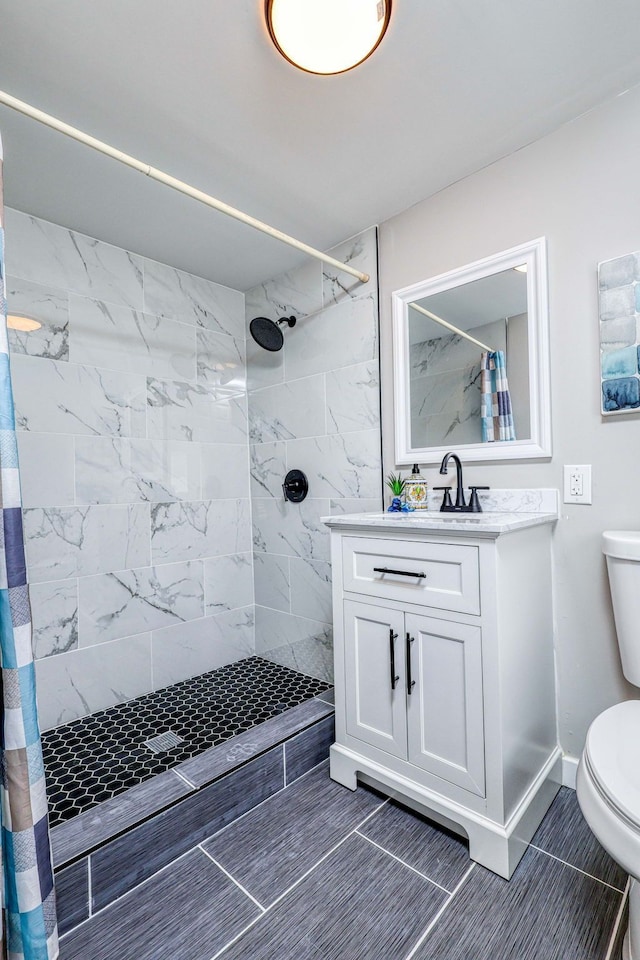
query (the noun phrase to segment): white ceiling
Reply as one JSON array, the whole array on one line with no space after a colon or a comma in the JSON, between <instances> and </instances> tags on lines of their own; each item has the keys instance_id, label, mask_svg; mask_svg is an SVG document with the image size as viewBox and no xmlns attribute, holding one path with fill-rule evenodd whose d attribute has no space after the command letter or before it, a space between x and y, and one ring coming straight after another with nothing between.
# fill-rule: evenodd
<instances>
[{"instance_id":1,"label":"white ceiling","mask_svg":"<svg viewBox=\"0 0 640 960\"><path fill-rule=\"evenodd\" d=\"M312 245L325 248L400 211L504 155L508 154L640 81L640 6L631 0L396 0L389 32L373 57L354 71L333 78L300 73L280 57L269 40L262 18L263 0L18 0L0 0L0 88ZM9 205L243 290L301 261L297 253L1 106L0 123L5 155L5 202Z\"/></svg>"}]
</instances>

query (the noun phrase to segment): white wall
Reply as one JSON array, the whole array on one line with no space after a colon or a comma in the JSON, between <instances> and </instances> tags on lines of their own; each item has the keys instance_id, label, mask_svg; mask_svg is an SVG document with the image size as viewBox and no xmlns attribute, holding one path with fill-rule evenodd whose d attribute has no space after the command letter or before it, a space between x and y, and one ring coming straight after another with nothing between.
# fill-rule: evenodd
<instances>
[{"instance_id":1,"label":"white wall","mask_svg":"<svg viewBox=\"0 0 640 960\"><path fill-rule=\"evenodd\" d=\"M393 468L391 291L543 235L548 241L554 458L549 462L468 466L465 479L498 487L561 487L563 463L593 464L593 506L565 505L555 533L555 597L560 741L566 753L579 756L590 720L608 705L639 692L625 683L619 662L600 536L603 529L640 527L640 415L604 419L600 416L597 263L640 248L640 88L635 88L537 142L437 194L382 224L380 235L381 336L385 472ZM429 470L426 477L435 483L435 471Z\"/></svg>"}]
</instances>

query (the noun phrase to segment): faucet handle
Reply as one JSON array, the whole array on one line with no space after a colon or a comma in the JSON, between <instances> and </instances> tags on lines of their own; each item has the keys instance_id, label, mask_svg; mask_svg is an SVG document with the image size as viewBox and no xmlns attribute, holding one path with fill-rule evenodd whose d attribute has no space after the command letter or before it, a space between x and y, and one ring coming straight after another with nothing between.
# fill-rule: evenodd
<instances>
[{"instance_id":1,"label":"faucet handle","mask_svg":"<svg viewBox=\"0 0 640 960\"><path fill-rule=\"evenodd\" d=\"M431 489L436 490L440 490L444 491L443 501L440 508L440 512L453 509L453 505L451 499L451 486L435 486Z\"/></svg>"},{"instance_id":2,"label":"faucet handle","mask_svg":"<svg viewBox=\"0 0 640 960\"><path fill-rule=\"evenodd\" d=\"M482 512L482 508L477 493L478 490L490 490L489 486L470 485L471 495L469 503L469 512Z\"/></svg>"}]
</instances>

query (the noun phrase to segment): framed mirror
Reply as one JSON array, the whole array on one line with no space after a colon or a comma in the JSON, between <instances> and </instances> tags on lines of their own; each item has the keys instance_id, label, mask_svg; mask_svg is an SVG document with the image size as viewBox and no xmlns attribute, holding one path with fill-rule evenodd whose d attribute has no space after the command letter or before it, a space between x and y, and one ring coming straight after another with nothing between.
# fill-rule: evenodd
<instances>
[{"instance_id":1,"label":"framed mirror","mask_svg":"<svg viewBox=\"0 0 640 960\"><path fill-rule=\"evenodd\" d=\"M548 299L545 238L541 238L393 292L395 464L438 463L449 449L460 453L466 462L550 458L551 448Z\"/></svg>"}]
</instances>

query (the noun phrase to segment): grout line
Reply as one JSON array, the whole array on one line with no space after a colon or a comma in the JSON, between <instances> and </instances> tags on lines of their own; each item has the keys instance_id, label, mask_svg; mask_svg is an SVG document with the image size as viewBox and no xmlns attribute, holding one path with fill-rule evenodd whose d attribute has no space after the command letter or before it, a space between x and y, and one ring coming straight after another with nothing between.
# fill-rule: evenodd
<instances>
[{"instance_id":1,"label":"grout line","mask_svg":"<svg viewBox=\"0 0 640 960\"><path fill-rule=\"evenodd\" d=\"M193 790L199 790L198 786L181 773L174 767L168 770L173 773L181 780Z\"/></svg>"},{"instance_id":2,"label":"grout line","mask_svg":"<svg viewBox=\"0 0 640 960\"><path fill-rule=\"evenodd\" d=\"M163 872L173 866L193 851L197 847L191 847L141 882L118 896L114 900L95 911L91 911L89 918L85 919L61 936L61 940L88 922L93 916L104 912ZM283 787L237 818L224 826L218 831L205 839L203 843L219 835L234 825L264 804L273 797L277 796L287 788ZM301 779L311 773L319 767L328 762L324 760L296 780L296 784Z\"/></svg>"},{"instance_id":3,"label":"grout line","mask_svg":"<svg viewBox=\"0 0 640 960\"><path fill-rule=\"evenodd\" d=\"M410 870L429 883L435 886L449 896L451 892L403 860L356 829L355 833L360 837L394 860Z\"/></svg>"},{"instance_id":4,"label":"grout line","mask_svg":"<svg viewBox=\"0 0 640 960\"><path fill-rule=\"evenodd\" d=\"M335 708L335 703L331 701L324 699L322 694L318 695L314 699L318 700L327 705Z\"/></svg>"},{"instance_id":5,"label":"grout line","mask_svg":"<svg viewBox=\"0 0 640 960\"><path fill-rule=\"evenodd\" d=\"M87 924L92 919L110 909L163 873L175 866L178 862L186 857L193 852L196 848L192 847L159 869L140 883L127 890L110 902L97 910L92 912L90 916L60 936L61 941L74 933L79 929Z\"/></svg>"},{"instance_id":6,"label":"grout line","mask_svg":"<svg viewBox=\"0 0 640 960\"><path fill-rule=\"evenodd\" d=\"M411 960L415 956L416 952L424 942L438 921L447 909L477 864L472 863L450 895L431 921L410 952L403 960Z\"/></svg>"},{"instance_id":7,"label":"grout line","mask_svg":"<svg viewBox=\"0 0 640 960\"><path fill-rule=\"evenodd\" d=\"M266 912L266 908L254 897L251 894L244 886L223 867L220 862L215 859L200 843L197 848L203 852L228 878L230 880L258 907L263 914Z\"/></svg>"},{"instance_id":8,"label":"grout line","mask_svg":"<svg viewBox=\"0 0 640 960\"><path fill-rule=\"evenodd\" d=\"M87 858L87 869L88 891L88 920L93 916L92 889L92 857L90 854Z\"/></svg>"},{"instance_id":9,"label":"grout line","mask_svg":"<svg viewBox=\"0 0 640 960\"><path fill-rule=\"evenodd\" d=\"M386 798L358 824L315 863L288 888L273 901L265 910L263 916L267 914L297 887L319 866L338 849L351 837L356 834L359 829L382 809L388 802L388 798ZM253 920L211 958L211 960L216 960L221 956L259 921L263 917L258 917Z\"/></svg>"},{"instance_id":10,"label":"grout line","mask_svg":"<svg viewBox=\"0 0 640 960\"><path fill-rule=\"evenodd\" d=\"M204 843L219 836L230 828L237 824L243 819L255 811L274 797L279 796L283 791L287 789L287 786L283 786L250 809L238 817L228 823L217 831L205 838ZM295 781L296 784L303 778L315 771L324 764L328 763L328 757L309 770ZM276 749L283 744L278 744L267 751Z\"/></svg>"},{"instance_id":11,"label":"grout line","mask_svg":"<svg viewBox=\"0 0 640 960\"><path fill-rule=\"evenodd\" d=\"M612 930L606 954L604 960L613 960L613 951L615 947L618 934L621 924L625 906L629 896L630 888L631 878L628 878L615 921Z\"/></svg>"},{"instance_id":12,"label":"grout line","mask_svg":"<svg viewBox=\"0 0 640 960\"><path fill-rule=\"evenodd\" d=\"M577 871L595 881L619 893L624 893L624 891L619 888L612 885L591 874L556 856L531 843L528 845L534 849L559 862L573 870Z\"/></svg>"},{"instance_id":13,"label":"grout line","mask_svg":"<svg viewBox=\"0 0 640 960\"><path fill-rule=\"evenodd\" d=\"M322 621L309 618L299 614L292 614L277 608L265 606L266 605L257 603L254 606L270 610L287 616L291 616L297 619L306 621L315 624L320 624L323 626L332 625L332 621ZM324 563L328 566L330 566L330 561L320 560L316 558L302 558L297 557L287 559L312 559L313 563L317 562ZM283 556L285 555L275 554L273 556ZM271 652L268 650L264 651L264 653ZM280 649L279 647L269 649ZM258 656L262 656L262 654L255 654ZM194 621L186 621L190 623ZM264 555L271 555L269 554L261 554Z\"/></svg>"},{"instance_id":14,"label":"grout line","mask_svg":"<svg viewBox=\"0 0 640 960\"><path fill-rule=\"evenodd\" d=\"M254 394L277 387L285 386L315 377L321 376L338 371L345 371L355 367L378 361L378 356L372 356L364 360L358 360L354 362L343 366L324 369L314 373L310 373L295 377L286 377L286 354L285 352L284 374L283 379L271 384L265 384L246 389L247 394ZM366 294L361 297L349 297L348 300L341 301L341 303L354 302L358 300L362 300L371 299L370 295ZM333 303L319 309L318 313L339 305L338 303ZM308 314L300 319L307 319L316 315L315 314Z\"/></svg>"}]
</instances>

